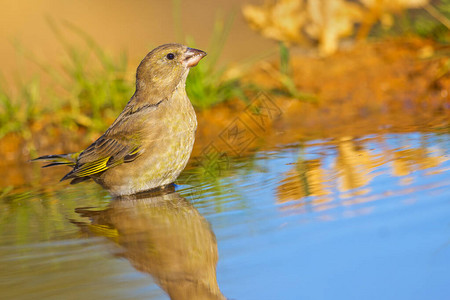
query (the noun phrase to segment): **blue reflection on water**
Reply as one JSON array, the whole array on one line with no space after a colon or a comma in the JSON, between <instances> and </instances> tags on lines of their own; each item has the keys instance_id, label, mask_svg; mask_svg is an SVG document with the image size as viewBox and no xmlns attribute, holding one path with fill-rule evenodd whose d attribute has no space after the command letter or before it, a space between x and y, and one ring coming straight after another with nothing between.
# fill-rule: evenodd
<instances>
[{"instance_id":1,"label":"blue reflection on water","mask_svg":"<svg viewBox=\"0 0 450 300\"><path fill-rule=\"evenodd\" d=\"M197 205L198 209L211 223L217 237L220 256L217 273L220 287L226 296L235 299L446 299L450 293L450 188L449 135L414 134L392 134L381 137L368 137L338 141L336 145L314 143L305 145L283 149L276 153L260 153L257 164L259 172L241 172L222 180L227 182L236 194L244 198L245 208L237 209L239 199L227 199L220 212L214 212L209 205ZM293 171L294 189L296 176L305 177L320 169L328 183L322 190L326 196L306 195L297 199L280 200L279 186L283 176L292 168L313 160L320 160L320 168L303 171ZM342 182L348 180L345 173L357 181L352 188L343 186ZM215 203L214 195L206 193L201 203ZM361 155L368 159L359 161ZM316 203L322 197L324 202Z\"/></svg>"}]
</instances>

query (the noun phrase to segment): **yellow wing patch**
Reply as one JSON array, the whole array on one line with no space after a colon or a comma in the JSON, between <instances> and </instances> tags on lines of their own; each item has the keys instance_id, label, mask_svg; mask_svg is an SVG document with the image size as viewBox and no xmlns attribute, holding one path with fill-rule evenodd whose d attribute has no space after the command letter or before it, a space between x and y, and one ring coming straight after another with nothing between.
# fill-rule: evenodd
<instances>
[{"instance_id":1,"label":"yellow wing patch","mask_svg":"<svg viewBox=\"0 0 450 300\"><path fill-rule=\"evenodd\" d=\"M89 176L106 170L111 166L107 166L108 161L111 157L106 157L96 161L82 165L76 172L76 176L81 177Z\"/></svg>"},{"instance_id":2,"label":"yellow wing patch","mask_svg":"<svg viewBox=\"0 0 450 300\"><path fill-rule=\"evenodd\" d=\"M66 180L72 178L86 178L91 176L95 174L98 174L123 163L127 163L132 161L142 154L142 152L139 146L135 146L127 151L126 152L127 148L117 149L112 149L116 151L109 151L110 153L114 153L114 155L108 155L104 157L88 162L83 163L76 165L74 169L61 179L61 181ZM76 180L71 183L77 183L80 181Z\"/></svg>"}]
</instances>

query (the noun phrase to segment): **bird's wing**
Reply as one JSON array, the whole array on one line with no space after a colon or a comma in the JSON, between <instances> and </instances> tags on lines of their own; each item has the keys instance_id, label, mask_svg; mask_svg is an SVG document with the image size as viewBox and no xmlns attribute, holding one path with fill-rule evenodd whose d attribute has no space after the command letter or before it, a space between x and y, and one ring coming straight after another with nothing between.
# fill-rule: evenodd
<instances>
[{"instance_id":1,"label":"bird's wing","mask_svg":"<svg viewBox=\"0 0 450 300\"><path fill-rule=\"evenodd\" d=\"M73 170L63 177L63 180L74 178L87 177L99 173L123 163L130 162L137 158L142 153L140 145L138 143L116 138L102 136L90 146L80 154L78 161Z\"/></svg>"},{"instance_id":2,"label":"bird's wing","mask_svg":"<svg viewBox=\"0 0 450 300\"><path fill-rule=\"evenodd\" d=\"M145 118L151 118L150 112L157 107L150 107L142 109L133 112L122 114L104 134L80 154L73 170L64 176L61 180L82 178L91 176L105 171L120 164L133 161L143 153L142 145L141 130L145 123L141 121Z\"/></svg>"}]
</instances>

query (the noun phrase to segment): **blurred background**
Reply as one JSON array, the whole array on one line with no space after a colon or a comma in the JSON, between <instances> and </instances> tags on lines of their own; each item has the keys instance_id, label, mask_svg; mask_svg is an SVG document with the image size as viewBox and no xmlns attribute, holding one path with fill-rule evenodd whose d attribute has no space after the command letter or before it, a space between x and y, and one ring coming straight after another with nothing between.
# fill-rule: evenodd
<instances>
[{"instance_id":1,"label":"blurred background","mask_svg":"<svg viewBox=\"0 0 450 300\"><path fill-rule=\"evenodd\" d=\"M185 42L185 35L191 35L199 46L206 47L211 38L216 20L232 12L236 17L231 28L228 42L224 45L223 58L227 61L245 58L260 53L260 49L270 47L271 43L261 38L246 26L245 21L240 12L243 1L133 1L129 2L117 1L68 1L64 2L43 0L31 1L20 0L14 3L4 1L1 16L1 23L0 36L3 46L0 50L1 61L4 75L18 70L18 50L14 43L19 43L26 49L31 51L42 60L55 64L59 63L64 54L64 50L60 42L50 28L48 19L58 22L68 21L90 36L106 51L111 54L125 51L130 59L130 64L134 69L140 61L150 50L159 45L170 42ZM244 3L259 3L256 1L248 1Z\"/></svg>"}]
</instances>

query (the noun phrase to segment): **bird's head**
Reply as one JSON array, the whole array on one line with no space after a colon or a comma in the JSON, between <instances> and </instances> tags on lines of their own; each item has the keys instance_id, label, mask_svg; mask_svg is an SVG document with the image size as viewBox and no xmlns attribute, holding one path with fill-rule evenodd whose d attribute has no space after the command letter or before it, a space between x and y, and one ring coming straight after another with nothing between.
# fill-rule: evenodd
<instances>
[{"instance_id":1,"label":"bird's head","mask_svg":"<svg viewBox=\"0 0 450 300\"><path fill-rule=\"evenodd\" d=\"M144 58L137 69L136 80L136 90L139 91L152 93L156 96L158 94L163 97L167 94L171 93L180 83L185 81L190 68L196 66L201 59L207 54L204 51L190 48L180 44L165 44L154 49Z\"/></svg>"}]
</instances>

